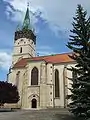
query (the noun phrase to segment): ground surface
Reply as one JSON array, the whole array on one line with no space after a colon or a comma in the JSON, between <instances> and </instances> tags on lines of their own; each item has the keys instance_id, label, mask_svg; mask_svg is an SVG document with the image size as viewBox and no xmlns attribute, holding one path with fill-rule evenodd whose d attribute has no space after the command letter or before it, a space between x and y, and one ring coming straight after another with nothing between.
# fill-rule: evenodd
<instances>
[{"instance_id":1,"label":"ground surface","mask_svg":"<svg viewBox=\"0 0 90 120\"><path fill-rule=\"evenodd\" d=\"M51 109L47 110L37 110L39 111L35 110L16 110L11 112L7 111L9 112L0 112L0 120L74 120L72 116L70 114L66 109Z\"/></svg>"}]
</instances>

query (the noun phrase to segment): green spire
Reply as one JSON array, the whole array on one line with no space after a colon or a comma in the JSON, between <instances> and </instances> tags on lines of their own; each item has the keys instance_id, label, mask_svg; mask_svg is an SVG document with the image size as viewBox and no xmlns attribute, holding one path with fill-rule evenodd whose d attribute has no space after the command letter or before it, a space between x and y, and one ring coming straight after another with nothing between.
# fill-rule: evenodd
<instances>
[{"instance_id":1,"label":"green spire","mask_svg":"<svg viewBox=\"0 0 90 120\"><path fill-rule=\"evenodd\" d=\"M16 31L20 31L20 25L18 23L16 30Z\"/></svg>"},{"instance_id":2,"label":"green spire","mask_svg":"<svg viewBox=\"0 0 90 120\"><path fill-rule=\"evenodd\" d=\"M29 3L27 6L27 10L25 16L23 24L23 29L31 29L30 21L29 10Z\"/></svg>"}]
</instances>

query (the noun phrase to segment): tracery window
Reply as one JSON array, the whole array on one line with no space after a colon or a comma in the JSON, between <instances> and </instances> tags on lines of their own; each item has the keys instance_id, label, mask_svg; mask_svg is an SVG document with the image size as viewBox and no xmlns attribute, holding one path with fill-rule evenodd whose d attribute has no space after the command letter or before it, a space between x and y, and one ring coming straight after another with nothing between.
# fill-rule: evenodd
<instances>
[{"instance_id":1,"label":"tracery window","mask_svg":"<svg viewBox=\"0 0 90 120\"><path fill-rule=\"evenodd\" d=\"M34 67L31 72L31 85L38 85L38 69L35 67Z\"/></svg>"},{"instance_id":2,"label":"tracery window","mask_svg":"<svg viewBox=\"0 0 90 120\"><path fill-rule=\"evenodd\" d=\"M56 68L55 73L55 97L60 97L59 86L59 72Z\"/></svg>"}]
</instances>

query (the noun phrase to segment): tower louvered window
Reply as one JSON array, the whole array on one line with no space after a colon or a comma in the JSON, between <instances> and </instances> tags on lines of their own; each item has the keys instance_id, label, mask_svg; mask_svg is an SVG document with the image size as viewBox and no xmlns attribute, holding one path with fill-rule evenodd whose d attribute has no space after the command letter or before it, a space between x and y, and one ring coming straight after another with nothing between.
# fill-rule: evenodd
<instances>
[{"instance_id":1,"label":"tower louvered window","mask_svg":"<svg viewBox=\"0 0 90 120\"><path fill-rule=\"evenodd\" d=\"M20 49L20 53L22 53L22 46Z\"/></svg>"}]
</instances>

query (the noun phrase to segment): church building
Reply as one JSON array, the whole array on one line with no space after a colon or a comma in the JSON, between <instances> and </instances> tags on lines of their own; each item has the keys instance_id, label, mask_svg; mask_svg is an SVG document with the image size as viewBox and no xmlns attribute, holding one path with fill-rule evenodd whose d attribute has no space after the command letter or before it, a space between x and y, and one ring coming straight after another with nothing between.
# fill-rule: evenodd
<instances>
[{"instance_id":1,"label":"church building","mask_svg":"<svg viewBox=\"0 0 90 120\"><path fill-rule=\"evenodd\" d=\"M20 98L19 102L16 105L22 109L32 109L34 108L39 109L56 108L60 107L62 108L66 108L69 101L66 98L67 95L71 93L70 92L68 88L70 87L70 82L67 78L72 76L72 73L66 69L68 68L75 65L75 61L74 61L68 56L70 53L59 54L44 56L36 56L36 43L39 41L36 41L36 37L33 30L30 26L31 23L29 15L29 7L27 7L27 9L25 17L23 22L22 29L20 29L16 30L14 40L14 48L12 58L12 64L8 74L7 81L17 86L19 92Z\"/></svg>"}]
</instances>

